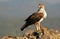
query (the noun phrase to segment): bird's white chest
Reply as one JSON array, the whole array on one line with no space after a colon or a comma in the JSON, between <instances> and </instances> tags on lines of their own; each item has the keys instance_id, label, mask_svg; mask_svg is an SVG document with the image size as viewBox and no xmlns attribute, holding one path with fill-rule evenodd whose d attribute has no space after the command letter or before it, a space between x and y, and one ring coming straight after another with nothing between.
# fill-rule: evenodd
<instances>
[{"instance_id":1,"label":"bird's white chest","mask_svg":"<svg viewBox=\"0 0 60 39\"><path fill-rule=\"evenodd\" d=\"M46 12L44 9L41 9L38 13L42 12L44 15L39 21L40 22L41 22L47 17L47 13Z\"/></svg>"},{"instance_id":2,"label":"bird's white chest","mask_svg":"<svg viewBox=\"0 0 60 39\"><path fill-rule=\"evenodd\" d=\"M42 14L44 14L43 18L46 18L47 16L47 14L45 10L44 13Z\"/></svg>"},{"instance_id":3,"label":"bird's white chest","mask_svg":"<svg viewBox=\"0 0 60 39\"><path fill-rule=\"evenodd\" d=\"M47 14L45 10L43 9L41 9L38 13L42 12L44 14L43 18L46 18L47 16Z\"/></svg>"}]
</instances>

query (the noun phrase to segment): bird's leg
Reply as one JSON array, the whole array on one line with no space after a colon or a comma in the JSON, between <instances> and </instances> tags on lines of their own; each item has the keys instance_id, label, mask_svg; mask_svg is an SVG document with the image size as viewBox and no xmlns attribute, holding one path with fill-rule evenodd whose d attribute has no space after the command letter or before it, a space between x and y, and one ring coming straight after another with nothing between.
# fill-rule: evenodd
<instances>
[{"instance_id":1,"label":"bird's leg","mask_svg":"<svg viewBox=\"0 0 60 39\"><path fill-rule=\"evenodd\" d=\"M35 23L35 25L37 29L37 31L41 32L39 31L41 31L40 27L40 23Z\"/></svg>"},{"instance_id":2,"label":"bird's leg","mask_svg":"<svg viewBox=\"0 0 60 39\"><path fill-rule=\"evenodd\" d=\"M38 24L38 32L41 32L41 28L39 27L41 27L39 22Z\"/></svg>"}]
</instances>

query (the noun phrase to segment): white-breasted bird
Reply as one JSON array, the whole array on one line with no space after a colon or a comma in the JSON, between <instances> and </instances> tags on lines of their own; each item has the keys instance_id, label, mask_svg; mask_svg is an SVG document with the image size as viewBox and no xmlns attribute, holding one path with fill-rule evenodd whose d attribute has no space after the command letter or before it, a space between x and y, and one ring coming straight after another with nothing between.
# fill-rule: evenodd
<instances>
[{"instance_id":1,"label":"white-breasted bird","mask_svg":"<svg viewBox=\"0 0 60 39\"><path fill-rule=\"evenodd\" d=\"M27 27L33 24L36 26L38 32L39 29L40 31L40 23L47 17L47 13L46 13L44 4L39 4L38 7L39 8L38 11L35 12L31 15L25 20L25 24L21 27L21 31L22 31Z\"/></svg>"}]
</instances>

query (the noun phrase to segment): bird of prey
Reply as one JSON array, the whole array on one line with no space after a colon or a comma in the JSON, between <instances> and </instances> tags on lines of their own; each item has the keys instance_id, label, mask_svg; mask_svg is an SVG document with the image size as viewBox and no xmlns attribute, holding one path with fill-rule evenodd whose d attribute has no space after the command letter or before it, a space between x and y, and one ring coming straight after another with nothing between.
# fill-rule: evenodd
<instances>
[{"instance_id":1,"label":"bird of prey","mask_svg":"<svg viewBox=\"0 0 60 39\"><path fill-rule=\"evenodd\" d=\"M25 20L25 24L21 27L21 31L22 31L27 27L33 24L36 26L38 32L39 29L40 31L40 23L47 17L47 13L46 13L44 4L39 4L38 6L38 10L31 15L26 19Z\"/></svg>"}]
</instances>

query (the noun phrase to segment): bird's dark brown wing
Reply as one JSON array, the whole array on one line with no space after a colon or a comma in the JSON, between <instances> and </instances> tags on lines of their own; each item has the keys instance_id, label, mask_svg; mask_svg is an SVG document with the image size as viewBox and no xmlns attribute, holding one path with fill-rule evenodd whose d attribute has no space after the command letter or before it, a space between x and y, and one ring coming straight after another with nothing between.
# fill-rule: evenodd
<instances>
[{"instance_id":1,"label":"bird's dark brown wing","mask_svg":"<svg viewBox=\"0 0 60 39\"><path fill-rule=\"evenodd\" d=\"M39 21L43 16L45 14L41 13L38 13L36 12L34 13L28 17L25 21L26 21L26 23L30 24L30 25L35 23Z\"/></svg>"},{"instance_id":2,"label":"bird's dark brown wing","mask_svg":"<svg viewBox=\"0 0 60 39\"><path fill-rule=\"evenodd\" d=\"M34 13L31 15L25 20L27 22L21 27L21 31L22 31L27 27L30 25L31 25L37 22L43 17L43 13L36 13L38 12Z\"/></svg>"}]
</instances>

